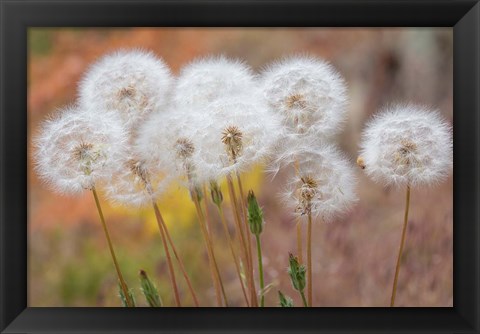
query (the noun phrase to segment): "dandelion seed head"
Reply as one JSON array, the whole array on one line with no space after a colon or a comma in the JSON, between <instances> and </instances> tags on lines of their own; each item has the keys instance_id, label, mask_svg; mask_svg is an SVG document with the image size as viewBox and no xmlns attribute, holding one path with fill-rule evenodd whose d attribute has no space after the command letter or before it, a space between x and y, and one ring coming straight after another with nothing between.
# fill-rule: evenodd
<instances>
[{"instance_id":1,"label":"dandelion seed head","mask_svg":"<svg viewBox=\"0 0 480 334\"><path fill-rule=\"evenodd\" d=\"M173 80L171 73L167 65L152 53L138 50L131 51L119 51L105 56L92 65L83 78L79 87L79 95L80 104L101 112L105 110L117 110L128 130L135 130L139 123L143 121L147 115L154 111L162 110L169 101Z\"/></svg>"},{"instance_id":2,"label":"dandelion seed head","mask_svg":"<svg viewBox=\"0 0 480 334\"><path fill-rule=\"evenodd\" d=\"M287 133L295 135L329 137L339 132L346 115L346 85L343 79L333 66L326 62L317 58L301 56L287 58L272 64L263 71L261 78L263 92L271 108L281 116L284 126L288 129Z\"/></svg>"},{"instance_id":3,"label":"dandelion seed head","mask_svg":"<svg viewBox=\"0 0 480 334\"><path fill-rule=\"evenodd\" d=\"M440 182L450 175L453 164L453 147L451 126L436 112L424 107L411 105L397 105L383 111L374 117L367 125L363 133L363 138L360 151L360 156L363 161L365 172L375 181L387 185L398 185L423 186Z\"/></svg>"},{"instance_id":4,"label":"dandelion seed head","mask_svg":"<svg viewBox=\"0 0 480 334\"><path fill-rule=\"evenodd\" d=\"M195 60L183 68L177 80L173 96L174 103L177 105L186 105L195 108L200 107L204 107L218 98L233 95L242 94L253 90L254 84L254 75L250 68L243 62L221 56L215 57L208 57Z\"/></svg>"},{"instance_id":5,"label":"dandelion seed head","mask_svg":"<svg viewBox=\"0 0 480 334\"><path fill-rule=\"evenodd\" d=\"M113 112L109 111L102 114L96 114L91 110L81 109L76 106L70 106L63 109L56 115L43 123L41 130L35 140L35 151L34 158L36 171L41 179L47 183L53 190L63 194L77 194L85 190L92 190L98 182L108 179L115 164L115 157L125 144L127 139L118 116Z\"/></svg>"},{"instance_id":6,"label":"dandelion seed head","mask_svg":"<svg viewBox=\"0 0 480 334\"><path fill-rule=\"evenodd\" d=\"M314 217L320 218L324 221L329 222L342 215L348 212L357 200L355 190L356 180L353 169L350 165L349 161L332 145L322 144L323 145L312 146L298 157L299 158L297 167L295 171L289 178L287 189L284 195L286 202L294 211L297 215L306 215L310 214Z\"/></svg>"}]
</instances>

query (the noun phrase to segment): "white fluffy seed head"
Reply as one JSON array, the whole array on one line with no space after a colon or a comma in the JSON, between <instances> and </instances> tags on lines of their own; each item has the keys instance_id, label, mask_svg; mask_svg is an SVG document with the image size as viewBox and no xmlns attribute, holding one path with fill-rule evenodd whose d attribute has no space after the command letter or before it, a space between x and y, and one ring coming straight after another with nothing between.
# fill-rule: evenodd
<instances>
[{"instance_id":1,"label":"white fluffy seed head","mask_svg":"<svg viewBox=\"0 0 480 334\"><path fill-rule=\"evenodd\" d=\"M77 194L86 189L93 189L98 182L109 178L116 163L115 158L120 150L124 147L127 140L121 121L114 112L108 111L99 114L91 110L79 109L76 105L62 109L60 114L45 122L44 123L38 136L35 140L35 168L39 176L54 190L63 194Z\"/></svg>"},{"instance_id":2,"label":"white fluffy seed head","mask_svg":"<svg viewBox=\"0 0 480 334\"><path fill-rule=\"evenodd\" d=\"M279 122L274 114L270 113L264 102L260 96L254 94L249 96L241 95L219 98L202 108L176 107L168 118L163 115L153 115L143 128L137 144L144 158L154 160L157 165L169 166L173 174L190 176L191 182L200 183L216 180L233 171L242 171L248 169L269 155L272 146L278 136Z\"/></svg>"},{"instance_id":3,"label":"white fluffy seed head","mask_svg":"<svg viewBox=\"0 0 480 334\"><path fill-rule=\"evenodd\" d=\"M272 148L272 153L270 158L268 161L267 172L273 177L275 177L279 171L283 168L297 164L301 157L311 152L312 147L317 147L329 142L320 137L308 136L306 137L285 135L285 133L281 132L278 139Z\"/></svg>"},{"instance_id":4,"label":"white fluffy seed head","mask_svg":"<svg viewBox=\"0 0 480 334\"><path fill-rule=\"evenodd\" d=\"M179 179L184 178L188 173L193 174L194 157L197 151L194 145L193 140L190 136L195 134L194 129L199 123L195 113L185 119L185 113L180 108L175 108L166 113L153 113L142 126L138 137L135 144L135 148L138 153L140 158L161 170L165 171L170 177Z\"/></svg>"},{"instance_id":5,"label":"white fluffy seed head","mask_svg":"<svg viewBox=\"0 0 480 334\"><path fill-rule=\"evenodd\" d=\"M346 116L346 83L333 66L325 61L312 57L298 56L284 59L268 66L261 74L262 90L271 108L282 117L283 123L286 129L285 135L295 136L329 137L339 132Z\"/></svg>"},{"instance_id":6,"label":"white fluffy seed head","mask_svg":"<svg viewBox=\"0 0 480 334\"><path fill-rule=\"evenodd\" d=\"M200 107L204 107L218 98L238 94L247 93L253 90L254 83L254 76L250 68L244 62L220 56L208 57L195 60L183 68L177 80L173 99L175 104L179 106L185 105L195 108Z\"/></svg>"},{"instance_id":7,"label":"white fluffy seed head","mask_svg":"<svg viewBox=\"0 0 480 334\"><path fill-rule=\"evenodd\" d=\"M116 157L117 163L109 181L105 186L107 196L109 200L115 204L137 207L146 205L150 205L157 200L160 195L166 190L172 179L168 172L164 170L159 166L152 164L152 160L145 160L140 157L135 147L130 146Z\"/></svg>"},{"instance_id":8,"label":"white fluffy seed head","mask_svg":"<svg viewBox=\"0 0 480 334\"><path fill-rule=\"evenodd\" d=\"M305 150L300 156L293 175L289 179L288 184L288 188L285 194L286 203L293 208L296 214L301 215L306 215L311 213L313 217L320 218L322 221L329 222L342 215L347 213L357 200L355 192L356 179L353 168L348 160L333 146L323 144Z\"/></svg>"},{"instance_id":9,"label":"white fluffy seed head","mask_svg":"<svg viewBox=\"0 0 480 334\"><path fill-rule=\"evenodd\" d=\"M93 65L84 76L79 86L80 104L101 113L105 110L117 110L129 131L135 128L149 114L154 111L162 110L168 102L173 82L173 78L167 65L151 53L138 50L131 51L120 51L104 56Z\"/></svg>"},{"instance_id":10,"label":"white fluffy seed head","mask_svg":"<svg viewBox=\"0 0 480 334\"><path fill-rule=\"evenodd\" d=\"M453 147L451 126L436 112L432 111L425 107L413 105L396 105L383 111L375 116L367 125L364 131L360 151L359 164L372 179L387 186L392 185L399 185L422 186L437 183L445 179L451 171L453 164Z\"/></svg>"},{"instance_id":11,"label":"white fluffy seed head","mask_svg":"<svg viewBox=\"0 0 480 334\"><path fill-rule=\"evenodd\" d=\"M257 163L263 162L271 153L272 147L276 143L281 129L280 123L275 114L271 113L260 96L252 94L250 95L240 95L216 100L207 106L200 114L203 118L201 125L195 129L195 135L190 136L194 141L197 152L194 158L196 166L196 176L199 182L205 182L218 179L231 172L241 172L247 170Z\"/></svg>"}]
</instances>

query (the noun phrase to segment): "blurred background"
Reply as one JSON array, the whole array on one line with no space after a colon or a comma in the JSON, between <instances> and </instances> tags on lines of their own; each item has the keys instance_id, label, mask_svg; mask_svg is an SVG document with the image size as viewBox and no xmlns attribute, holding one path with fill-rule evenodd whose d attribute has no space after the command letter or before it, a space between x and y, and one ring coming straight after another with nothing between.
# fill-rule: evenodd
<instances>
[{"instance_id":1,"label":"blurred background","mask_svg":"<svg viewBox=\"0 0 480 334\"><path fill-rule=\"evenodd\" d=\"M87 67L100 57L117 49L140 48L153 51L167 62L175 74L186 64L198 56L220 54L243 59L256 70L280 57L301 53L316 55L330 61L346 79L349 94L348 121L337 142L354 163L357 153L362 128L370 116L385 105L396 102L411 102L429 105L439 110L448 120L452 121L452 54L453 30L444 28L344 29L225 28L29 29L28 53L29 187L29 306L120 306L115 273L92 195L88 192L79 197L62 197L49 190L37 178L32 168L31 139L39 129L39 124L60 107L75 101L78 82ZM385 189L369 180L357 169L359 201L349 215L333 223L316 222L313 228L314 304L318 306L388 306L403 221L404 189ZM431 189L416 189L412 192L410 216L396 299L397 306L453 306L452 217L453 210L452 177ZM139 289L138 270L145 269L156 284L166 307L174 304L160 237L152 209L132 210L113 207L103 200L103 206L121 268L140 305L147 305ZM302 304L292 287L286 271L289 252L296 252L295 218L284 209L277 195L286 185L282 175L272 180L264 175L262 165L243 176L245 188L254 190L265 213L266 224L262 236L266 284L274 284L266 295L266 306L278 305L277 289L291 296L297 306ZM194 208L185 189L177 184L158 201L173 238L189 272L202 306L214 306L215 299L204 245ZM215 208L210 206L217 259L231 306L243 306L242 295L231 256ZM184 305L193 305L186 287L178 271Z\"/></svg>"}]
</instances>

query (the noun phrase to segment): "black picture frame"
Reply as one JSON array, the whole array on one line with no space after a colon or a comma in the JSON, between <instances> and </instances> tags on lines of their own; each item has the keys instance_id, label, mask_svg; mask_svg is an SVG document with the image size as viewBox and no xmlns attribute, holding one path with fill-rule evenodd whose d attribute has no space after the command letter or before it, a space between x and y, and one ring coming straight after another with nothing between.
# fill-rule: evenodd
<instances>
[{"instance_id":1,"label":"black picture frame","mask_svg":"<svg viewBox=\"0 0 480 334\"><path fill-rule=\"evenodd\" d=\"M0 333L74 333L209 332L313 332L480 333L480 278L479 274L480 252L478 195L479 191L480 33L480 3L472 0L381 1L377 0L283 1L213 1L166 1L126 0L112 1L0 0L1 49L0 114L1 137L0 202L0 266ZM454 299L452 308L269 308L265 309L185 308L27 308L27 42L27 27L57 27L89 26L94 27L145 26L257 26L309 27L322 26L397 27L414 26L453 27L454 35Z\"/></svg>"}]
</instances>

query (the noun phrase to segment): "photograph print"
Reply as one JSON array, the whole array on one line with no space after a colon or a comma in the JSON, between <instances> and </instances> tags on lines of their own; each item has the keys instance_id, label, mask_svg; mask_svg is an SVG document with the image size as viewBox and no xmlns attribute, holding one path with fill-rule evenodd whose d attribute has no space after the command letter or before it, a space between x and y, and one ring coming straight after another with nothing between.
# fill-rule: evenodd
<instances>
[{"instance_id":1,"label":"photograph print","mask_svg":"<svg viewBox=\"0 0 480 334\"><path fill-rule=\"evenodd\" d=\"M28 28L28 307L453 307L453 28Z\"/></svg>"}]
</instances>

